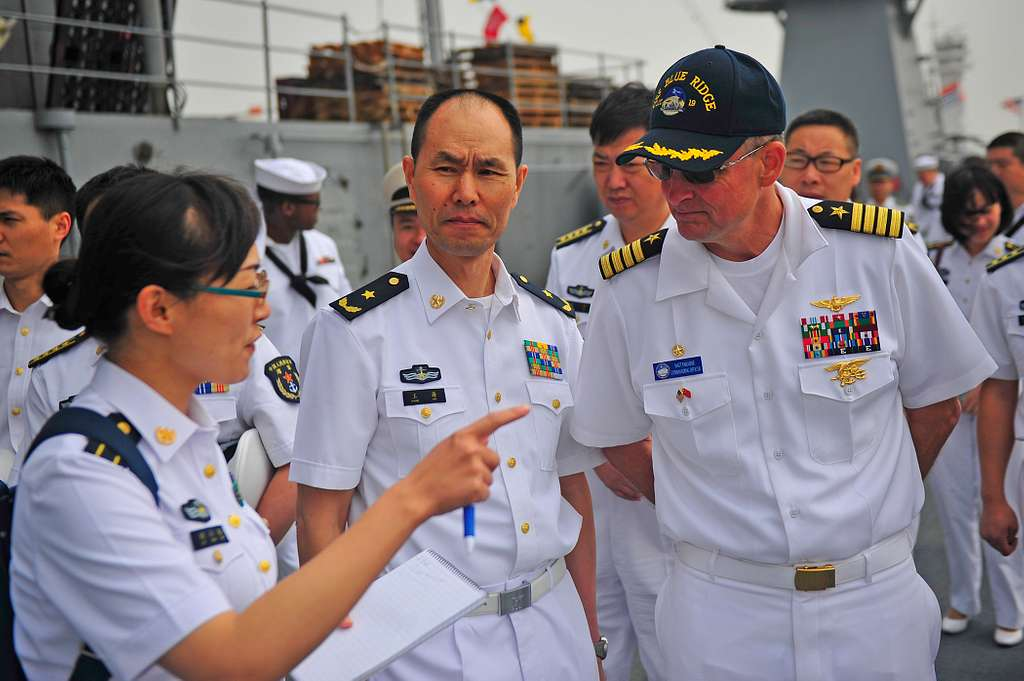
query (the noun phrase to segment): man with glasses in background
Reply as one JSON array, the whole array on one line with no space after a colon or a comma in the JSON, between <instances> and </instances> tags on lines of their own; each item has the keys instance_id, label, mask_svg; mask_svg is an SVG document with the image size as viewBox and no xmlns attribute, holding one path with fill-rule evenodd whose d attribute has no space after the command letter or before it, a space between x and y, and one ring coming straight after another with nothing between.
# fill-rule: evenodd
<instances>
[{"instance_id":1,"label":"man with glasses in background","mask_svg":"<svg viewBox=\"0 0 1024 681\"><path fill-rule=\"evenodd\" d=\"M315 163L289 158L259 159L254 162L257 194L261 203L268 238L265 253L270 281L269 301L272 313L266 322L265 333L283 354L298 359L302 333L318 308L324 307L351 288L342 265L336 244L329 236L315 229L319 213L322 186L328 172Z\"/></svg>"},{"instance_id":2,"label":"man with glasses in background","mask_svg":"<svg viewBox=\"0 0 1024 681\"><path fill-rule=\"evenodd\" d=\"M600 261L606 284L598 289L584 347L573 435L582 444L602 447L610 461L640 484L652 461L641 456L646 435L653 432L653 477L659 525L674 544L675 564L657 602L656 627L668 666L678 678L740 681L768 677L778 681L933 679L940 617L934 594L913 566L910 527L924 500L922 474L927 472L960 412L957 398L995 367L923 253L903 239L903 213L857 203L803 198L776 182L786 160L784 97L775 79L752 57L719 46L686 56L665 72L656 91L649 132L617 158L623 164L641 155L657 178L677 224L625 246Z\"/></svg>"},{"instance_id":3,"label":"man with glasses in background","mask_svg":"<svg viewBox=\"0 0 1024 681\"><path fill-rule=\"evenodd\" d=\"M804 197L837 201L850 201L861 177L861 160L859 156L859 143L857 131L851 120L839 112L823 109L815 109L797 116L790 122L784 137L787 153L780 180L782 184Z\"/></svg>"}]
</instances>

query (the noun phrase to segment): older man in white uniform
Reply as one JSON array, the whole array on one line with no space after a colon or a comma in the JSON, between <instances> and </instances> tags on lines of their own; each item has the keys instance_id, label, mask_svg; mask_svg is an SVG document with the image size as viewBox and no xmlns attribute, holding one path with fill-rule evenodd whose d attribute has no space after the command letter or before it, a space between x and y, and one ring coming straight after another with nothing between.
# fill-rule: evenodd
<instances>
[{"instance_id":1,"label":"older man in white uniform","mask_svg":"<svg viewBox=\"0 0 1024 681\"><path fill-rule=\"evenodd\" d=\"M653 92L635 82L612 91L595 110L589 130L593 144L592 167L599 198L611 213L560 237L551 252L546 289L566 299L574 309L580 329L584 336L595 291L602 282L598 266L599 257L649 233L676 226L656 180L649 175L640 160L620 167L614 161L624 148L645 134ZM611 463L604 463L587 474L593 500L597 541L597 583L598 617L603 634L609 639L609 652L603 666L609 681L628 681L637 651L649 681L669 678L654 631L654 604L667 573L667 552L656 521L654 506Z\"/></svg>"},{"instance_id":2,"label":"older man in white uniform","mask_svg":"<svg viewBox=\"0 0 1024 681\"><path fill-rule=\"evenodd\" d=\"M289 158L255 160L255 181L266 227L266 269L270 277L270 292L268 298L272 313L266 323L266 335L283 354L297 359L302 334L316 310L327 305L350 288L335 242L325 234L315 229L319 212L321 189L327 174L325 169L315 163Z\"/></svg>"},{"instance_id":3,"label":"older man in white uniform","mask_svg":"<svg viewBox=\"0 0 1024 681\"><path fill-rule=\"evenodd\" d=\"M585 346L573 434L584 444L604 447L610 459L628 472L639 442L653 430L653 465L659 522L675 544L677 560L657 602L656 624L661 645L677 678L723 681L878 681L884 679L933 679L940 615L934 595L915 570L909 528L923 501L922 473L926 473L959 412L956 397L992 372L992 363L921 250L905 239L902 214L862 204L803 199L777 183L787 151L779 139L785 123L785 103L776 80L752 57L719 46L686 56L668 70L659 83L649 133L618 158L621 163L642 155L661 186L679 227L637 241L601 260L606 283L598 292Z\"/></svg>"},{"instance_id":4,"label":"older man in white uniform","mask_svg":"<svg viewBox=\"0 0 1024 681\"><path fill-rule=\"evenodd\" d=\"M471 554L464 543L461 511L427 521L391 561L392 568L427 548L439 552L494 596L486 603L398 660L379 676L384 679L594 680L599 675L596 654L603 655L594 609L594 534L585 471L601 462L600 453L576 444L568 435L582 341L567 303L507 270L493 250L525 181L520 120L510 103L486 92L458 91L435 94L423 104L413 135L412 156L404 158L405 175L428 238L409 261L319 311L303 337L304 398L300 411L291 477L299 483L299 549L303 562L310 559L442 440L488 411L516 404L531 404L530 415L494 434L490 446L502 456L487 502L476 507L476 545Z\"/></svg>"},{"instance_id":5,"label":"older man in white uniform","mask_svg":"<svg viewBox=\"0 0 1024 681\"><path fill-rule=\"evenodd\" d=\"M7 480L15 459L17 449L31 434L26 422L25 407L31 373L28 363L31 358L74 334L62 329L44 316L52 304L43 293L42 282L46 271L58 258L61 244L71 230L75 191L74 183L57 164L47 159L25 156L13 156L0 161L0 379L7 383L0 393L0 480Z\"/></svg>"}]
</instances>

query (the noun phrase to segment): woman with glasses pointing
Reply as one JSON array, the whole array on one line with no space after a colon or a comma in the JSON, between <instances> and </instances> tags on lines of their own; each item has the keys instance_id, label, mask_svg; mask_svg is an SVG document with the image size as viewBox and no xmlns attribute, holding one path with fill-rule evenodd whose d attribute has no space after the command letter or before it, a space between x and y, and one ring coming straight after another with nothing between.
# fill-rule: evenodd
<instances>
[{"instance_id":1,"label":"woman with glasses pointing","mask_svg":"<svg viewBox=\"0 0 1024 681\"><path fill-rule=\"evenodd\" d=\"M485 446L491 431L525 414L525 408L495 412L444 440L345 533L299 571L275 586L274 548L260 516L235 497L217 438L217 425L195 395L196 385L204 381L233 385L245 379L269 310L255 242L259 220L256 209L240 186L216 175L150 175L127 180L106 192L89 218L95 233L85 240L78 262L51 273L44 285L63 328L83 327L108 347L89 384L75 399L74 406L115 424L119 452L102 440L70 432L36 442L22 466L14 511L11 583L17 653L29 679L70 678L74 670L89 670L119 679L280 679L315 648L341 621L399 546L427 517L486 499L498 457Z\"/></svg>"}]
</instances>

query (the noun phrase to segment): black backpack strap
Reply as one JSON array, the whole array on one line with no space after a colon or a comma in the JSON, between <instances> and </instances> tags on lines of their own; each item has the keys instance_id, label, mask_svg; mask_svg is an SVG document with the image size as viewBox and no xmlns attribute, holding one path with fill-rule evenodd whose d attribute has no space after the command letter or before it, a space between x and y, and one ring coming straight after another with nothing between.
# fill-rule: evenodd
<instances>
[{"instance_id":1,"label":"black backpack strap","mask_svg":"<svg viewBox=\"0 0 1024 681\"><path fill-rule=\"evenodd\" d=\"M150 468L142 456L135 441L120 429L117 421L89 409L77 407L68 407L55 413L45 424L35 438L26 454L22 467L26 465L31 454L42 442L50 438L66 434L80 434L104 444L111 455L102 457L128 469L146 486L152 495L155 503L159 506L158 485ZM131 433L131 426L124 421L126 429Z\"/></svg>"}]
</instances>

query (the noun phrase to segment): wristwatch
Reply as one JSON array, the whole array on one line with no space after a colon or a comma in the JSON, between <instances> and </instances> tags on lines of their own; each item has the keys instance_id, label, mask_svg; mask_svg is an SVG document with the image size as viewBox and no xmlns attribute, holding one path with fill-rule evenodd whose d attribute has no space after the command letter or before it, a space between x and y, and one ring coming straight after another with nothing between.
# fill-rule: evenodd
<instances>
[{"instance_id":1,"label":"wristwatch","mask_svg":"<svg viewBox=\"0 0 1024 681\"><path fill-rule=\"evenodd\" d=\"M601 636L594 644L594 649L596 657L602 661L606 659L608 652L608 640L605 636Z\"/></svg>"}]
</instances>

